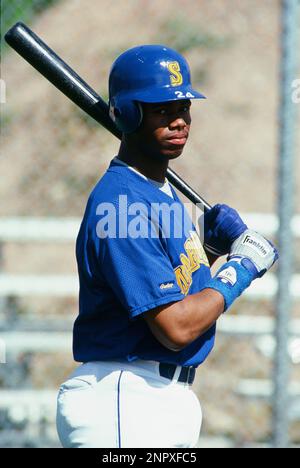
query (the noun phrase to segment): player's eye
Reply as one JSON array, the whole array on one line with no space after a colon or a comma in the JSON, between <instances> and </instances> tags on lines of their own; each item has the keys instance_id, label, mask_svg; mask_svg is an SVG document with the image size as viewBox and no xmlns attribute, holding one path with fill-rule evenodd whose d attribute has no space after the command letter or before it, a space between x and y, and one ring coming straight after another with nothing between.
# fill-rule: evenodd
<instances>
[{"instance_id":1,"label":"player's eye","mask_svg":"<svg viewBox=\"0 0 300 468\"><path fill-rule=\"evenodd\" d=\"M184 112L188 112L190 110L191 104L187 104L181 108L181 111Z\"/></svg>"},{"instance_id":2,"label":"player's eye","mask_svg":"<svg viewBox=\"0 0 300 468\"><path fill-rule=\"evenodd\" d=\"M158 108L160 109L156 109L155 113L161 115L165 115L167 114L167 110L164 108Z\"/></svg>"}]
</instances>

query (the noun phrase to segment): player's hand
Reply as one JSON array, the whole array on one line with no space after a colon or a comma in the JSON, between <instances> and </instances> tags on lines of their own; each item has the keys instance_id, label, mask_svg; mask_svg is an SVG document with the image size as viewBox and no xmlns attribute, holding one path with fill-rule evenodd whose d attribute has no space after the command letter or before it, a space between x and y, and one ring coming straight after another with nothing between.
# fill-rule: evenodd
<instances>
[{"instance_id":1,"label":"player's hand","mask_svg":"<svg viewBox=\"0 0 300 468\"><path fill-rule=\"evenodd\" d=\"M237 211L224 204L217 204L207 212L204 215L204 247L211 253L217 256L221 256L229 253L233 243L247 228L246 224L242 220Z\"/></svg>"},{"instance_id":2,"label":"player's hand","mask_svg":"<svg viewBox=\"0 0 300 468\"><path fill-rule=\"evenodd\" d=\"M237 239L236 239L232 246L228 257L228 261L236 261L242 265L253 274L253 279L262 277L272 266L278 259L279 255L277 250L271 242L253 230L248 229Z\"/></svg>"},{"instance_id":3,"label":"player's hand","mask_svg":"<svg viewBox=\"0 0 300 468\"><path fill-rule=\"evenodd\" d=\"M224 298L224 311L226 311L232 304L250 285L254 280L263 276L278 259L278 252L272 243L259 234L254 231L247 229L233 244L227 262L220 268L215 277L210 280L207 287L215 290L222 294Z\"/></svg>"}]
</instances>

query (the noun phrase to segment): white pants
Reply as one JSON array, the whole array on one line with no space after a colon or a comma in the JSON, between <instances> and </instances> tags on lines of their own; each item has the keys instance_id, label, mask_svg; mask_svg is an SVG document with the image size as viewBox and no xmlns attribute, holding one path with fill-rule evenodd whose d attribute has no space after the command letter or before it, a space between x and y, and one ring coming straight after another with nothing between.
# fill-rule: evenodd
<instances>
[{"instance_id":1,"label":"white pants","mask_svg":"<svg viewBox=\"0 0 300 468\"><path fill-rule=\"evenodd\" d=\"M201 406L196 396L188 384L177 382L180 366L176 372L172 381L160 376L158 369L159 363L154 361L110 362L92 362L81 365L61 387L58 395L57 418L57 428L59 437L63 447L84 448L165 448L173 447L190 448L195 447L199 436L202 420Z\"/></svg>"}]
</instances>

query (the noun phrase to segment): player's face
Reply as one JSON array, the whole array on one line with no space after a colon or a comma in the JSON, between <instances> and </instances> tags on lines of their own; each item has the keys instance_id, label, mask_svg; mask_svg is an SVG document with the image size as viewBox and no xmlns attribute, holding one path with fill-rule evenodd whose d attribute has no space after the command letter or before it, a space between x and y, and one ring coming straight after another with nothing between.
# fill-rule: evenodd
<instances>
[{"instance_id":1,"label":"player's face","mask_svg":"<svg viewBox=\"0 0 300 468\"><path fill-rule=\"evenodd\" d=\"M139 131L140 140L144 150L147 154L162 158L174 159L180 156L188 139L191 122L190 108L191 104L191 100L181 100L163 103L147 104L143 104L143 121Z\"/></svg>"}]
</instances>

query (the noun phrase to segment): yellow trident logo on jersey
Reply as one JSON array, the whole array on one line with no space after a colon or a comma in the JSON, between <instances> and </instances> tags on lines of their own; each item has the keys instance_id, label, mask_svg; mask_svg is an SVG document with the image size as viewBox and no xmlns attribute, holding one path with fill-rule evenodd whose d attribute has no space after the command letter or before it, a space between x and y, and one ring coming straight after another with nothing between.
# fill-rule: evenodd
<instances>
[{"instance_id":1,"label":"yellow trident logo on jersey","mask_svg":"<svg viewBox=\"0 0 300 468\"><path fill-rule=\"evenodd\" d=\"M203 265L209 267L209 263L206 254L202 245L199 237L197 233L191 230L190 236L186 241L184 245L185 250L186 254L183 253L180 255L181 265L175 269L175 274L178 286L179 286L183 294L187 295L192 284L192 274L196 271Z\"/></svg>"},{"instance_id":2,"label":"yellow trident logo on jersey","mask_svg":"<svg viewBox=\"0 0 300 468\"><path fill-rule=\"evenodd\" d=\"M168 62L167 65L168 70L170 73L170 81L172 86L178 86L182 85L183 81L183 77L180 70L180 66L178 62L176 61L172 61L174 62Z\"/></svg>"}]
</instances>

